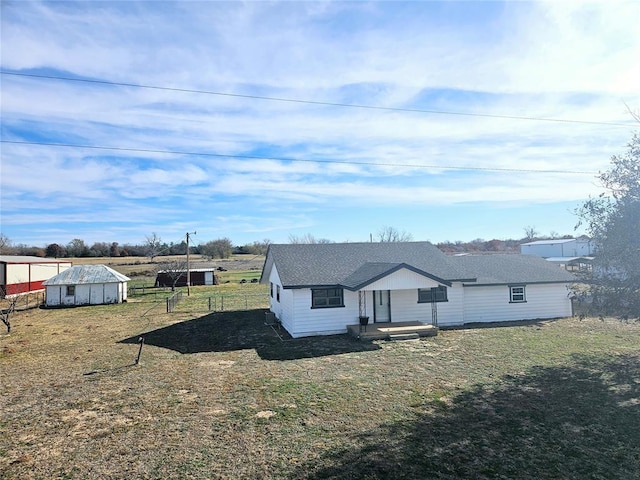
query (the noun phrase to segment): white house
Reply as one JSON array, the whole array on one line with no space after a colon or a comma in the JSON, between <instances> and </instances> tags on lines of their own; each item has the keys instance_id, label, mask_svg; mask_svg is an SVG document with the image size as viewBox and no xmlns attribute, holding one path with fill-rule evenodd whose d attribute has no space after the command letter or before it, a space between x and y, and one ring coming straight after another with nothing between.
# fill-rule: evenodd
<instances>
[{"instance_id":1,"label":"white house","mask_svg":"<svg viewBox=\"0 0 640 480\"><path fill-rule=\"evenodd\" d=\"M575 280L573 275L538 257L519 255L489 255L448 257L429 242L390 242L386 243L354 243L269 245L260 281L270 286L270 309L293 337L346 333L348 325L358 324L360 317L369 317L371 322L384 323L415 321L442 326L454 326L468 323L557 318L573 314L567 286Z\"/></svg>"},{"instance_id":2,"label":"white house","mask_svg":"<svg viewBox=\"0 0 640 480\"><path fill-rule=\"evenodd\" d=\"M44 282L46 290L46 306L70 306L120 303L127 300L127 282L131 279L104 265L78 265L70 268Z\"/></svg>"},{"instance_id":3,"label":"white house","mask_svg":"<svg viewBox=\"0 0 640 480\"><path fill-rule=\"evenodd\" d=\"M44 290L43 282L48 279L73 266L70 261L30 256L8 255L0 255L0 297L7 296L11 296Z\"/></svg>"},{"instance_id":4,"label":"white house","mask_svg":"<svg viewBox=\"0 0 640 480\"><path fill-rule=\"evenodd\" d=\"M554 257L558 258L579 257L587 257L594 254L594 246L590 239L586 238L559 239L542 240L525 243L520 245L520 252L524 255L533 255L545 258Z\"/></svg>"}]
</instances>

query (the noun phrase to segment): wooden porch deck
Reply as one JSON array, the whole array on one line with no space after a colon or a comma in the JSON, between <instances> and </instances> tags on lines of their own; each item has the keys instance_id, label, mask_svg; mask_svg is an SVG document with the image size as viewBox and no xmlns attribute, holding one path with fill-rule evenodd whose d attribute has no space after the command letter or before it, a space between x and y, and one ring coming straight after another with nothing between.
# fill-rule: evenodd
<instances>
[{"instance_id":1,"label":"wooden porch deck","mask_svg":"<svg viewBox=\"0 0 640 480\"><path fill-rule=\"evenodd\" d=\"M365 327L358 324L347 326L348 333L352 336L362 341L383 340L399 340L416 339L420 337L431 336L436 336L438 331L438 327L415 321L417 322L401 322L379 323L373 323L369 324Z\"/></svg>"}]
</instances>

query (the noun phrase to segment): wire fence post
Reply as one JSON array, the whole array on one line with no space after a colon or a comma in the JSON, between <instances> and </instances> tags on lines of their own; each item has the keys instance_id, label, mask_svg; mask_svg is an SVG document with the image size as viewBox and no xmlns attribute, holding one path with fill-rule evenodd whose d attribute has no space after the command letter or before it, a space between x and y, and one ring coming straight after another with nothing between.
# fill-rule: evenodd
<instances>
[{"instance_id":1,"label":"wire fence post","mask_svg":"<svg viewBox=\"0 0 640 480\"><path fill-rule=\"evenodd\" d=\"M140 336L138 341L140 345L139 344L139 349L135 363L135 365L138 365L140 360L142 350L144 342L144 337Z\"/></svg>"}]
</instances>

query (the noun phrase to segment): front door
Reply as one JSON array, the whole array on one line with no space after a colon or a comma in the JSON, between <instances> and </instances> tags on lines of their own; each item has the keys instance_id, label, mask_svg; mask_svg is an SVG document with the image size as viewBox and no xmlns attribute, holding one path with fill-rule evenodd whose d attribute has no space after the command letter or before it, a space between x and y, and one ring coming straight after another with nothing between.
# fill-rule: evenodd
<instances>
[{"instance_id":1,"label":"front door","mask_svg":"<svg viewBox=\"0 0 640 480\"><path fill-rule=\"evenodd\" d=\"M378 323L391 322L390 307L390 290L383 290L381 291L373 291L374 315L374 322Z\"/></svg>"}]
</instances>

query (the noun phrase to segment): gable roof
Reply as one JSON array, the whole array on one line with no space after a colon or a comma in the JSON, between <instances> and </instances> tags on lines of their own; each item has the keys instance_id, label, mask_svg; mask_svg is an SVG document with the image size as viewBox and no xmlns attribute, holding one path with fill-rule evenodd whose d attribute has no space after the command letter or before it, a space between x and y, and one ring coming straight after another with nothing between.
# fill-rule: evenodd
<instances>
[{"instance_id":1,"label":"gable roof","mask_svg":"<svg viewBox=\"0 0 640 480\"><path fill-rule=\"evenodd\" d=\"M429 242L385 242L377 243L282 244L270 244L262 271L261 282L267 282L274 264L284 288L304 288L326 286L339 286L355 291L400 269L404 268L448 286L454 281L460 281L469 286L484 285L547 283L570 283L576 280L571 273L539 257L518 254L494 255L447 256Z\"/></svg>"},{"instance_id":2,"label":"gable roof","mask_svg":"<svg viewBox=\"0 0 640 480\"><path fill-rule=\"evenodd\" d=\"M505 254L495 254L490 255L474 255L453 257L454 261L458 263L463 270L476 277L477 281L473 283L464 283L468 286L493 285L499 284L568 283L575 281L576 277L569 272L542 258L529 255Z\"/></svg>"},{"instance_id":3,"label":"gable roof","mask_svg":"<svg viewBox=\"0 0 640 480\"><path fill-rule=\"evenodd\" d=\"M454 280L473 279L466 275L442 252L429 242L385 242L381 243L339 243L317 244L273 244L269 247L262 274L261 281L266 281L275 263L284 288L298 288L327 285L339 285L354 291L401 268L406 268L444 284L449 284Z\"/></svg>"},{"instance_id":4,"label":"gable roof","mask_svg":"<svg viewBox=\"0 0 640 480\"><path fill-rule=\"evenodd\" d=\"M105 265L78 265L68 269L43 282L44 286L65 285L93 284L110 283L117 283L129 281L129 278Z\"/></svg>"}]
</instances>

